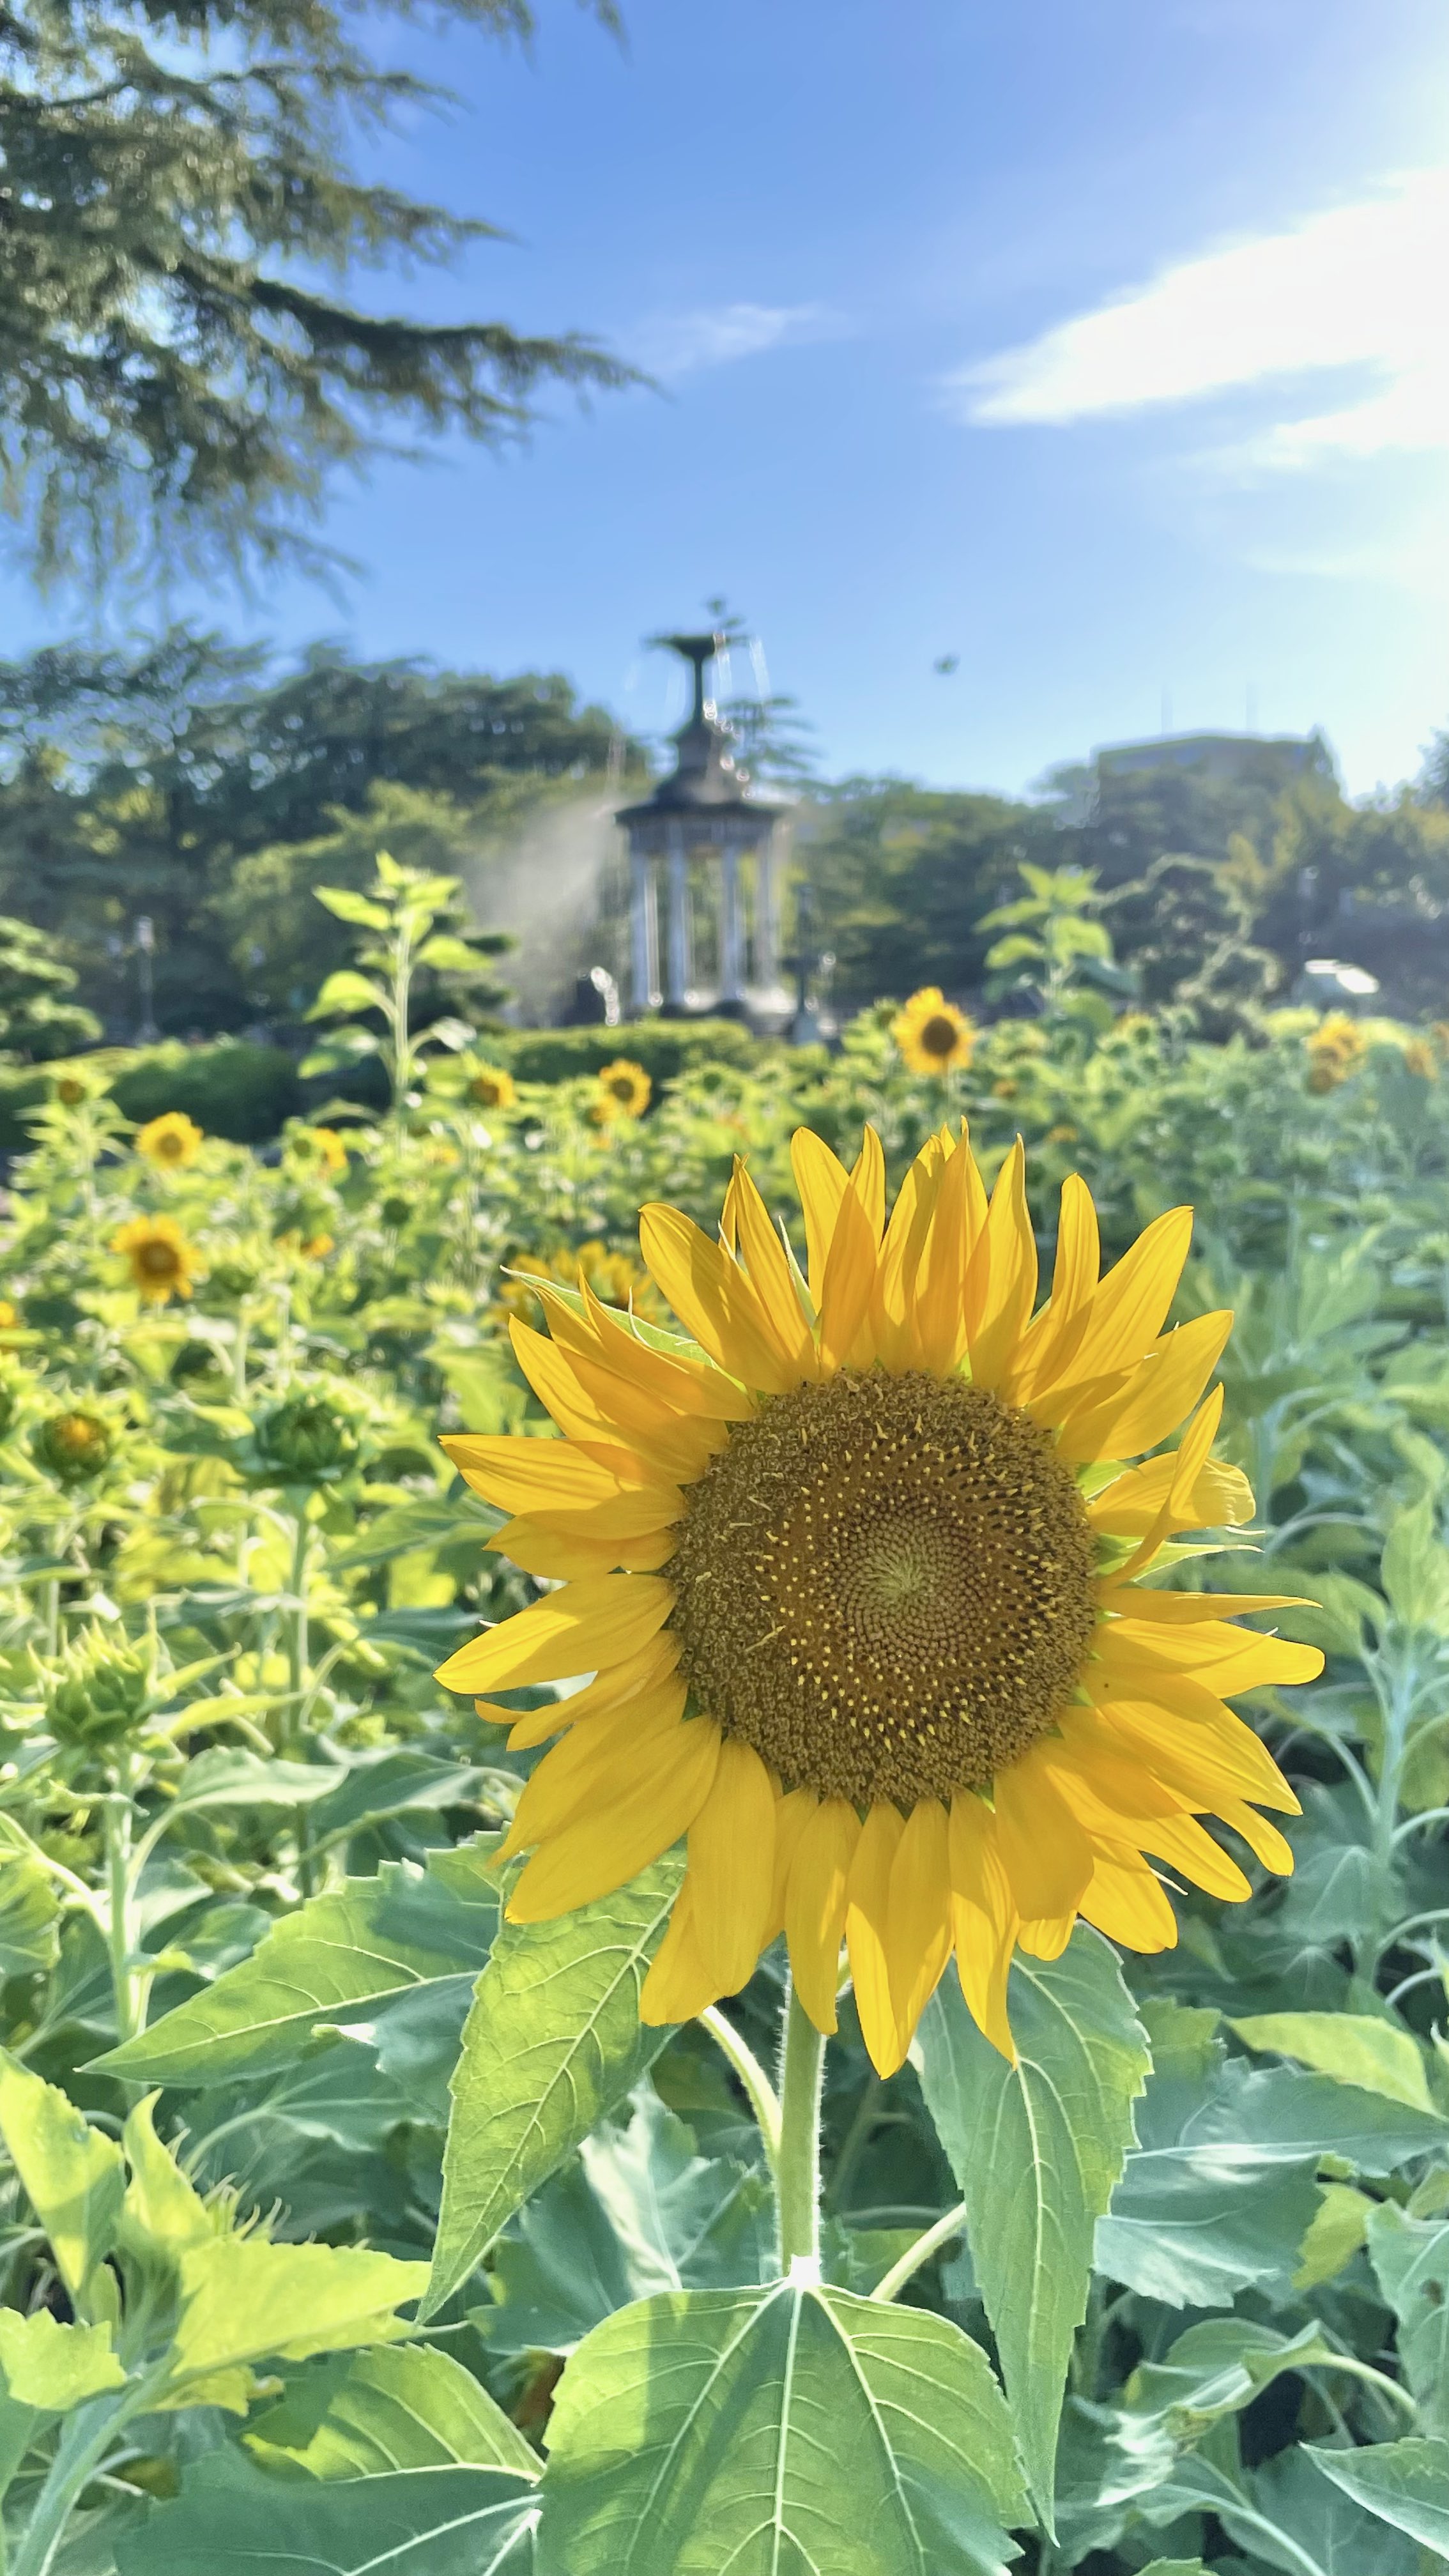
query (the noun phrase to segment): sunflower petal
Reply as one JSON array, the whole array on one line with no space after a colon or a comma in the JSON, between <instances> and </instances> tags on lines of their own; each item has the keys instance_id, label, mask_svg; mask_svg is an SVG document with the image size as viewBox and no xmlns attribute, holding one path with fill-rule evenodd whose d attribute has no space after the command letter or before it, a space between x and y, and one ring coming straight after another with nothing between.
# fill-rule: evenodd
<instances>
[{"instance_id":1,"label":"sunflower petal","mask_svg":"<svg viewBox=\"0 0 1449 2576\"><path fill-rule=\"evenodd\" d=\"M1079 1383L1136 1366L1160 1334L1174 1296L1191 1243L1193 1209L1180 1206L1155 1219L1096 1288L1085 1333L1072 1356L1072 1377Z\"/></svg>"},{"instance_id":2,"label":"sunflower petal","mask_svg":"<svg viewBox=\"0 0 1449 2576\"><path fill-rule=\"evenodd\" d=\"M629 1778L616 1800L569 1825L535 1852L519 1877L507 1907L509 1920L528 1923L554 1919L626 1884L688 1831L710 1790L719 1755L720 1733L714 1722L695 1719L675 1729L642 1772Z\"/></svg>"},{"instance_id":3,"label":"sunflower petal","mask_svg":"<svg viewBox=\"0 0 1449 2576\"><path fill-rule=\"evenodd\" d=\"M1092 1859L1088 1839L1034 1747L997 1774L993 1784L999 1848L1018 1912L1024 1921L1057 1917L1071 1912L1092 1874Z\"/></svg>"},{"instance_id":4,"label":"sunflower petal","mask_svg":"<svg viewBox=\"0 0 1449 2576\"><path fill-rule=\"evenodd\" d=\"M827 1368L838 1368L850 1360L862 1365L872 1355L866 1347L857 1348L870 1308L877 1272L877 1244L866 1213L853 1188L842 1199L826 1264L820 1301L821 1357Z\"/></svg>"},{"instance_id":5,"label":"sunflower petal","mask_svg":"<svg viewBox=\"0 0 1449 2576\"><path fill-rule=\"evenodd\" d=\"M675 1603L674 1588L658 1576L609 1574L563 1587L470 1641L439 1667L435 1676L447 1688L472 1695L528 1684L569 1678L581 1671L596 1670L639 1651L663 1625Z\"/></svg>"},{"instance_id":6,"label":"sunflower petal","mask_svg":"<svg viewBox=\"0 0 1449 2576\"><path fill-rule=\"evenodd\" d=\"M841 1798L822 1800L802 1833L789 1876L784 1919L792 1976L803 2006L816 2028L828 2034L836 2031L840 1949L845 1930L850 1872L862 1829L854 1808Z\"/></svg>"},{"instance_id":7,"label":"sunflower petal","mask_svg":"<svg viewBox=\"0 0 1449 2576\"><path fill-rule=\"evenodd\" d=\"M640 1241L645 1262L658 1288L690 1334L727 1374L762 1392L783 1393L800 1382L800 1372L788 1362L761 1301L737 1263L686 1216L663 1203L653 1203L640 1210Z\"/></svg>"},{"instance_id":8,"label":"sunflower petal","mask_svg":"<svg viewBox=\"0 0 1449 2576\"><path fill-rule=\"evenodd\" d=\"M810 1129L796 1129L791 1141L792 1171L805 1222L808 1284L817 1309L822 1295L825 1268L840 1206L851 1183L848 1173L827 1144Z\"/></svg>"},{"instance_id":9,"label":"sunflower petal","mask_svg":"<svg viewBox=\"0 0 1449 2576\"><path fill-rule=\"evenodd\" d=\"M730 1189L734 1197L739 1249L751 1285L767 1315L771 1332L780 1349L802 1378L817 1374L812 1327L801 1307L785 1251L756 1184L743 1160L736 1157Z\"/></svg>"},{"instance_id":10,"label":"sunflower petal","mask_svg":"<svg viewBox=\"0 0 1449 2576\"><path fill-rule=\"evenodd\" d=\"M789 1881L798 1849L806 1827L817 1811L820 1802L815 1790L798 1788L777 1798L773 1831L774 1859L769 1917L762 1949L770 1946L785 1930Z\"/></svg>"},{"instance_id":11,"label":"sunflower petal","mask_svg":"<svg viewBox=\"0 0 1449 2576\"><path fill-rule=\"evenodd\" d=\"M743 1740L727 1737L722 1743L711 1789L689 1829L689 1879L693 1894L693 1917L700 1954L723 1994L738 1991L753 1973L766 1937L773 1887L776 1794L760 1756Z\"/></svg>"},{"instance_id":12,"label":"sunflower petal","mask_svg":"<svg viewBox=\"0 0 1449 2576\"><path fill-rule=\"evenodd\" d=\"M967 1339L963 1286L986 1219L987 1206L983 1182L966 1136L948 1152L931 1211L928 1232L918 1274L913 1325L913 1363L945 1376L954 1368Z\"/></svg>"},{"instance_id":13,"label":"sunflower petal","mask_svg":"<svg viewBox=\"0 0 1449 2576\"><path fill-rule=\"evenodd\" d=\"M909 2041L951 1955L953 1934L946 1809L935 1799L921 1799L909 1814L890 1870L888 1944L897 2020Z\"/></svg>"},{"instance_id":14,"label":"sunflower petal","mask_svg":"<svg viewBox=\"0 0 1449 2576\"><path fill-rule=\"evenodd\" d=\"M588 1722L667 1686L682 1692L684 1684L674 1678L681 1643L673 1631L661 1630L633 1655L611 1664L580 1690L523 1715L475 1699L476 1711L493 1722L512 1725L509 1750L531 1747L567 1726Z\"/></svg>"},{"instance_id":15,"label":"sunflower petal","mask_svg":"<svg viewBox=\"0 0 1449 2576\"><path fill-rule=\"evenodd\" d=\"M973 1380L995 1389L1013 1364L1035 1300L1038 1270L1036 1246L1026 1199L1024 1145L1018 1136L998 1175L984 1226L974 1252L963 1291Z\"/></svg>"},{"instance_id":16,"label":"sunflower petal","mask_svg":"<svg viewBox=\"0 0 1449 2576\"><path fill-rule=\"evenodd\" d=\"M1008 1976L1018 1928L1017 1910L1001 1858L995 1817L978 1795L964 1791L953 1799L948 1828L948 1857L951 1883L953 1932L958 1974L965 2001L983 2035L1013 2065L1017 2060L1007 2012Z\"/></svg>"},{"instance_id":17,"label":"sunflower petal","mask_svg":"<svg viewBox=\"0 0 1449 2576\"><path fill-rule=\"evenodd\" d=\"M647 2026L679 2024L692 2019L718 1999L721 1992L703 1958L694 1926L691 1892L687 1881L675 1902L666 1933L647 1974L640 1998L640 2020Z\"/></svg>"},{"instance_id":18,"label":"sunflower petal","mask_svg":"<svg viewBox=\"0 0 1449 2576\"><path fill-rule=\"evenodd\" d=\"M1193 1817L1183 1816L1168 1820L1154 1820L1142 1833L1142 1846L1206 1892L1225 1901L1243 1901L1252 1894L1251 1885L1242 1871Z\"/></svg>"},{"instance_id":19,"label":"sunflower petal","mask_svg":"<svg viewBox=\"0 0 1449 2576\"><path fill-rule=\"evenodd\" d=\"M1157 1340L1123 1390L1100 1403L1089 1401L1073 1409L1061 1425L1059 1447L1070 1464L1101 1458L1126 1458L1157 1447L1193 1409L1221 1356L1232 1327L1232 1312L1219 1310L1189 1322Z\"/></svg>"},{"instance_id":20,"label":"sunflower petal","mask_svg":"<svg viewBox=\"0 0 1449 2576\"><path fill-rule=\"evenodd\" d=\"M1053 1278L1049 1303L1028 1327L1002 1391L1010 1401L1024 1402L1038 1384L1046 1384L1066 1370L1086 1328L1092 1297L1099 1281L1100 1243L1095 1207L1086 1183L1075 1173L1063 1181Z\"/></svg>"},{"instance_id":21,"label":"sunflower petal","mask_svg":"<svg viewBox=\"0 0 1449 2576\"><path fill-rule=\"evenodd\" d=\"M550 1437L454 1435L439 1442L464 1480L498 1508L527 1515L546 1509L579 1510L606 1506L640 1490L666 1482L642 1469L631 1476L598 1461L568 1441Z\"/></svg>"},{"instance_id":22,"label":"sunflower petal","mask_svg":"<svg viewBox=\"0 0 1449 2576\"><path fill-rule=\"evenodd\" d=\"M1108 1938L1144 1955L1175 1947L1179 1936L1174 1911L1157 1877L1135 1851L1124 1845L1098 1846L1093 1877L1079 1904L1080 1915Z\"/></svg>"},{"instance_id":23,"label":"sunflower petal","mask_svg":"<svg viewBox=\"0 0 1449 2576\"><path fill-rule=\"evenodd\" d=\"M867 2051L878 2073L888 2077L903 2063L910 2040L896 2014L891 1985L888 1941L890 1874L905 1822L892 1804L875 1804L867 1814L851 1864L846 1915L846 1937L857 2008Z\"/></svg>"}]
</instances>

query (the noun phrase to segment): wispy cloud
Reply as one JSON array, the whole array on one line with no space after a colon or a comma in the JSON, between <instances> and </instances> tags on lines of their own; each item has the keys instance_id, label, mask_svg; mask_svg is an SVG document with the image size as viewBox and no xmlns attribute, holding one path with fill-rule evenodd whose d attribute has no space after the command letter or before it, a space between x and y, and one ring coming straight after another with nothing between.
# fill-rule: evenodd
<instances>
[{"instance_id":1,"label":"wispy cloud","mask_svg":"<svg viewBox=\"0 0 1449 2576\"><path fill-rule=\"evenodd\" d=\"M964 420L978 425L1057 424L1202 399L1246 387L1277 388L1276 416L1239 454L1260 463L1300 468L1329 455L1373 456L1393 451L1449 451L1449 341L1442 325L1444 281L1449 274L1449 169L1400 175L1358 202L1319 212L1287 230L1244 239L1167 268L1147 283L1052 328L1035 340L955 372L947 384L952 405ZM1294 378L1347 371L1357 380L1345 399L1317 408Z\"/></svg>"},{"instance_id":2,"label":"wispy cloud","mask_svg":"<svg viewBox=\"0 0 1449 2576\"><path fill-rule=\"evenodd\" d=\"M649 372L666 380L753 357L789 343L841 336L841 320L819 304L779 306L744 301L651 317L633 334L632 353Z\"/></svg>"}]
</instances>

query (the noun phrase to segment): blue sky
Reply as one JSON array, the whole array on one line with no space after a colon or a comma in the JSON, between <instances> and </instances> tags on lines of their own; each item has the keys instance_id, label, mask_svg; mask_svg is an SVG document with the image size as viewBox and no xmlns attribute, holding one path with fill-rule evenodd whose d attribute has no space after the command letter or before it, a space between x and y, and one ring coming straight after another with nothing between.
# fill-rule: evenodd
<instances>
[{"instance_id":1,"label":"blue sky","mask_svg":"<svg viewBox=\"0 0 1449 2576\"><path fill-rule=\"evenodd\" d=\"M894 769L938 783L1021 789L1051 762L1161 727L1326 728L1354 793L1409 775L1449 707L1449 375L1437 305L1449 265L1449 20L1430 0L733 0L626 0L623 47L563 0L546 0L531 56L467 34L386 30L390 57L450 81L471 112L409 125L373 157L390 181L508 225L514 236L407 290L437 315L495 314L524 329L585 328L652 368L664 390L600 397L586 413L558 394L527 449L500 459L454 445L426 472L388 464L337 495L323 533L367 569L338 602L289 580L255 601L178 593L165 607L294 644L316 634L491 669L561 668L644 731L675 717L672 673L639 639L723 592L761 635L773 685L800 698L828 771ZM39 606L13 577L2 590L12 651L79 623L76 604Z\"/></svg>"}]
</instances>

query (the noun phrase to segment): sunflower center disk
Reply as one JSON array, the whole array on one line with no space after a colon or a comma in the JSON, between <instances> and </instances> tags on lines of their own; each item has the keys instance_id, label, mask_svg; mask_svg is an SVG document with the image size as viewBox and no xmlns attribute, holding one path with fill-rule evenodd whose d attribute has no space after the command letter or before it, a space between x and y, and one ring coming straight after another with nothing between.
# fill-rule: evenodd
<instances>
[{"instance_id":1,"label":"sunflower center disk","mask_svg":"<svg viewBox=\"0 0 1449 2576\"><path fill-rule=\"evenodd\" d=\"M683 1672L700 1706L759 1752L785 1782L866 1804L888 1798L907 1810L917 1799L982 1786L1052 1725L1081 1677L1094 1629L1095 1540L1074 1480L1036 1425L983 1389L955 1380L844 1371L826 1383L766 1401L692 1489L670 1573Z\"/></svg>"}]
</instances>

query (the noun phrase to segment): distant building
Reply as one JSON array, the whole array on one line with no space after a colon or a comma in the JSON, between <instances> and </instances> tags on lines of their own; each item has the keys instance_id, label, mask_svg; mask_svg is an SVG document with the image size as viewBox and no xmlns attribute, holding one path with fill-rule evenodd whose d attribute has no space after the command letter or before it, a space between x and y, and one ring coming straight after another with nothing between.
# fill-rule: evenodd
<instances>
[{"instance_id":1,"label":"distant building","mask_svg":"<svg viewBox=\"0 0 1449 2576\"><path fill-rule=\"evenodd\" d=\"M1218 783L1280 787L1299 777L1316 776L1331 784L1335 775L1332 755L1323 736L1316 731L1306 737L1267 737L1249 734L1194 733L1102 747L1094 752L1092 765L1098 779L1136 772L1171 770L1195 772Z\"/></svg>"}]
</instances>

